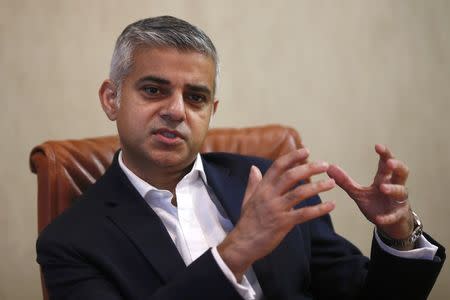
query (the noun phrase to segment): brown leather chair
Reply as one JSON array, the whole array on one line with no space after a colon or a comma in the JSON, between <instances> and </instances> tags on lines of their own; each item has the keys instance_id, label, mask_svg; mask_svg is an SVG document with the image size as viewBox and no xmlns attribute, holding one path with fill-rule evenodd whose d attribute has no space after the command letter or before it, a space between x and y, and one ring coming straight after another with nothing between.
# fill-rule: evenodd
<instances>
[{"instance_id":1,"label":"brown leather chair","mask_svg":"<svg viewBox=\"0 0 450 300\"><path fill-rule=\"evenodd\" d=\"M111 163L114 154L119 147L119 141L117 135L77 140L53 141L46 142L33 148L30 155L30 167L32 172L37 174L38 184L38 228L39 232L64 210L69 207L75 198L83 193L89 185L93 184L105 171ZM303 147L300 137L297 131L289 127L277 125L268 125L268 126L244 128L239 129L229 128L211 129L202 148L202 152L227 152L264 157L274 159L292 150ZM44 299L48 299L45 286L42 280Z\"/></svg>"}]
</instances>

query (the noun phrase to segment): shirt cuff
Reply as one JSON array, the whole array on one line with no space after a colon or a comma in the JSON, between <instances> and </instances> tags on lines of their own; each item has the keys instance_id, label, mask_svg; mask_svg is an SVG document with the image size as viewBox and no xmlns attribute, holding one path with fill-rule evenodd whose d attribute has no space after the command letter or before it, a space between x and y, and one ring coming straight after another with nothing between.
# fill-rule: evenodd
<instances>
[{"instance_id":1,"label":"shirt cuff","mask_svg":"<svg viewBox=\"0 0 450 300\"><path fill-rule=\"evenodd\" d=\"M224 274L240 295L246 300L254 300L256 295L254 290L247 279L245 275L244 275L240 284L237 280L233 273L228 267L222 259L217 250L217 247L213 247L211 250L212 254L218 265Z\"/></svg>"},{"instance_id":2,"label":"shirt cuff","mask_svg":"<svg viewBox=\"0 0 450 300\"><path fill-rule=\"evenodd\" d=\"M401 251L393 248L385 244L381 239L378 234L377 230L375 230L375 237L377 242L381 249L390 254L398 257L410 259L414 259L433 260L436 254L438 247L432 244L422 235L418 239L416 242L416 248L411 250L405 251Z\"/></svg>"}]
</instances>

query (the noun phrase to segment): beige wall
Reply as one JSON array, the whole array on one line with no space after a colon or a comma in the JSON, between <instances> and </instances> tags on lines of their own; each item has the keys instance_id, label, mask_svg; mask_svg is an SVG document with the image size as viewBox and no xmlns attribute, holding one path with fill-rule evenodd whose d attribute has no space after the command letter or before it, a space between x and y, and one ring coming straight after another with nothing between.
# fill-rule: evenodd
<instances>
[{"instance_id":1,"label":"beige wall","mask_svg":"<svg viewBox=\"0 0 450 300\"><path fill-rule=\"evenodd\" d=\"M369 182L376 168L375 141L389 144L398 156L408 163L412 172L409 183L412 203L424 220L426 230L445 245L450 243L448 185L450 181L450 117L450 1L413 1L255 1L120 1L0 0L0 74L1 100L0 217L0 299L38 299L40 295L38 267L35 263L34 243L36 238L36 177L29 172L27 161L31 147L48 139L76 138L114 133L114 126L104 117L97 99L97 88L106 75L115 38L126 24L142 17L169 14L185 18L205 29L216 43L222 58L223 79L220 91L221 105L214 121L214 126L241 126L270 123L281 123L293 126L301 132L315 159L323 159L339 163L364 184ZM322 197L337 200L338 207L333 215L337 229L368 253L372 227L360 216L355 205L342 192L334 191ZM445 266L430 299L448 299L450 272Z\"/></svg>"}]
</instances>

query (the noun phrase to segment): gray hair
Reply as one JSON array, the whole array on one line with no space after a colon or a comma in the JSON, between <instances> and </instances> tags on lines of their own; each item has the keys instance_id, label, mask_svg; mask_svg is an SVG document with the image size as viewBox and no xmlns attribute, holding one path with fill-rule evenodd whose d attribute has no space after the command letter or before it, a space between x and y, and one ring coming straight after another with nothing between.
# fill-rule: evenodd
<instances>
[{"instance_id":1,"label":"gray hair","mask_svg":"<svg viewBox=\"0 0 450 300\"><path fill-rule=\"evenodd\" d=\"M127 26L120 35L116 42L111 62L110 71L110 78L117 87L116 101L120 102L121 86L124 79L129 73L133 65L133 54L136 49L140 47L167 47L176 49L180 51L193 51L201 53L213 59L216 73L213 89L214 93L218 84L220 70L219 65L219 60L215 46L207 35L202 30L183 20L170 16L158 16L160 17L148 18L137 21Z\"/></svg>"}]
</instances>

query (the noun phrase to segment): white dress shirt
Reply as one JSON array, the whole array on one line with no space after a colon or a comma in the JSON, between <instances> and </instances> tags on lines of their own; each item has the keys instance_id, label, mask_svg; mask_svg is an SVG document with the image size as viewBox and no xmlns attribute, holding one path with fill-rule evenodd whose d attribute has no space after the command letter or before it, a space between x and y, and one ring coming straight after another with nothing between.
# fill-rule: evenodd
<instances>
[{"instance_id":1,"label":"white dress shirt","mask_svg":"<svg viewBox=\"0 0 450 300\"><path fill-rule=\"evenodd\" d=\"M262 291L252 268L248 270L240 283L238 283L233 273L223 261L218 252L216 246L220 244L233 226L220 205L211 189L207 186L207 180L200 155L198 155L191 171L182 178L175 188L177 207L173 206L171 202L173 196L170 191L158 189L141 179L125 166L120 151L118 160L121 168L141 196L160 218L187 266L212 247L212 254L220 268L241 296L246 300L261 299Z\"/></svg>"},{"instance_id":2,"label":"white dress shirt","mask_svg":"<svg viewBox=\"0 0 450 300\"><path fill-rule=\"evenodd\" d=\"M220 268L241 296L247 300L262 299L262 291L252 267L249 269L243 278L241 283L238 283L234 275L219 255L216 246L220 244L233 226L213 192L207 184L207 180L200 155L198 154L192 169L177 185L175 189L177 203L177 207L173 206L171 202L173 196L170 191L157 189L137 176L125 166L120 151L118 160L121 168L141 196L160 218L187 266L212 247L212 254ZM407 251L399 251L384 244L375 232L376 240L382 249L390 254L406 258L421 259L433 259L438 248L430 243L422 236L418 242L418 249Z\"/></svg>"}]
</instances>

